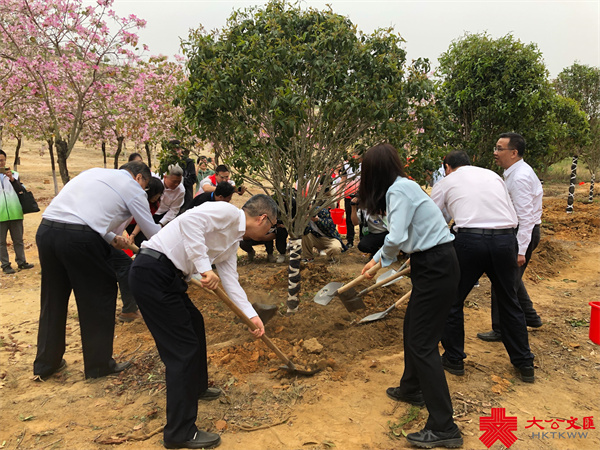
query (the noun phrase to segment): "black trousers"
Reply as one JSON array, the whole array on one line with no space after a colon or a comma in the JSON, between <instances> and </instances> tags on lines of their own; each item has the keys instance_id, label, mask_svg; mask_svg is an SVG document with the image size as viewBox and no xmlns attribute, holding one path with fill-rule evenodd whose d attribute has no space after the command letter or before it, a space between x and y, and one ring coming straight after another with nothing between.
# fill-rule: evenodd
<instances>
[{"instance_id":1,"label":"black trousers","mask_svg":"<svg viewBox=\"0 0 600 450\"><path fill-rule=\"evenodd\" d=\"M381 233L371 233L364 235L361 234L360 240L357 247L359 251L373 255L383 246L385 238L388 234L388 232Z\"/></svg>"},{"instance_id":2,"label":"black trousers","mask_svg":"<svg viewBox=\"0 0 600 450\"><path fill-rule=\"evenodd\" d=\"M122 305L121 313L134 313L139 309L129 287L129 271L132 264L132 259L123 251L110 246L111 252L108 260L109 264L113 269L115 273L121 295Z\"/></svg>"},{"instance_id":3,"label":"black trousers","mask_svg":"<svg viewBox=\"0 0 600 450\"><path fill-rule=\"evenodd\" d=\"M167 404L166 408L167 422L164 429L164 441L172 443L179 443L191 439L197 430L195 423L198 409L198 395L208 388L206 341L203 316L193 304L186 292L187 284L179 275L172 263L157 260L147 255L141 254L135 258L130 271L130 285L144 319L154 339L161 358L166 368Z\"/></svg>"},{"instance_id":4,"label":"black trousers","mask_svg":"<svg viewBox=\"0 0 600 450\"><path fill-rule=\"evenodd\" d=\"M346 236L346 240L348 244L353 244L355 236L355 227L352 222L351 217L352 209L351 198L345 197L344 200L345 218L347 231Z\"/></svg>"},{"instance_id":5,"label":"black trousers","mask_svg":"<svg viewBox=\"0 0 600 450\"><path fill-rule=\"evenodd\" d=\"M405 368L400 383L401 393L410 394L421 390L430 416L425 427L434 431L450 432L458 428L452 419L453 411L448 387L440 357L438 346L449 309L454 301L460 275L458 261L452 243L439 245L427 251L410 254L411 270L412 292L404 320L403 334L404 338L404 352Z\"/></svg>"},{"instance_id":6,"label":"black trousers","mask_svg":"<svg viewBox=\"0 0 600 450\"><path fill-rule=\"evenodd\" d=\"M517 298L523 312L525 314L526 322L533 321L538 321L539 317L535 309L523 282L522 278L533 253L539 244L541 237L540 226L536 225L532 231L531 240L526 251L525 258L525 264L519 267L519 274L517 284ZM495 290L492 285L491 296L491 305L492 327L494 331L500 331L500 317Z\"/></svg>"},{"instance_id":7,"label":"black trousers","mask_svg":"<svg viewBox=\"0 0 600 450\"><path fill-rule=\"evenodd\" d=\"M276 236L274 240L268 241L258 241L250 239L240 241L240 248L248 253L252 252L252 246L264 244L267 254L274 254L274 245L278 251L281 255L285 255L287 250L287 243L288 233L286 228L280 227L276 227Z\"/></svg>"},{"instance_id":8,"label":"black trousers","mask_svg":"<svg viewBox=\"0 0 600 450\"><path fill-rule=\"evenodd\" d=\"M516 289L518 276L517 255L517 242L515 234L491 235L482 235L460 232L456 236L455 247L460 266L461 274L456 302L451 308L443 333L442 341L447 359L454 362L463 360L466 356L464 349L464 301L481 275L486 272L493 285L497 295L500 318L500 328L503 342L513 365L523 367L532 365L534 357L530 350L524 314L517 300Z\"/></svg>"},{"instance_id":9,"label":"black trousers","mask_svg":"<svg viewBox=\"0 0 600 450\"><path fill-rule=\"evenodd\" d=\"M38 335L37 353L34 363L34 373L43 377L53 372L59 365L65 351L65 331L69 298L73 290L76 300L81 333L85 378L96 378L113 372L116 363L112 357L117 289L117 283L114 270L106 262L112 249L99 234L90 229L84 230L74 230L62 228L56 228L41 224L36 235L36 240L42 272L41 283L41 305Z\"/></svg>"}]
</instances>

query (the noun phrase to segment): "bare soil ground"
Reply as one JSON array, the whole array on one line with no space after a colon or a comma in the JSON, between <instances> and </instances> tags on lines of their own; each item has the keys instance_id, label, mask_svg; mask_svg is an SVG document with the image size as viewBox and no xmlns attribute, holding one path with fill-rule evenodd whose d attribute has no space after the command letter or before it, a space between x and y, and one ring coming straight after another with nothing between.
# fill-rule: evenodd
<instances>
[{"instance_id":1,"label":"bare soil ground","mask_svg":"<svg viewBox=\"0 0 600 450\"><path fill-rule=\"evenodd\" d=\"M402 327L404 308L393 311L385 319L365 325L356 324L363 316L386 309L411 287L407 278L390 287L377 289L364 298L368 309L348 313L337 299L325 307L311 301L318 290L330 281L348 281L357 276L367 259L353 248L336 264L328 264L323 257L303 267L301 311L290 318L284 315L287 284L286 265L268 264L264 251L250 264L242 251L239 257L239 277L251 300L278 305L280 312L266 326L267 335L298 365L324 367L323 371L312 377L296 377L278 369L280 362L260 341L254 341L239 321L215 296L191 286L190 295L206 319L211 382L226 392L219 401L199 404L198 427L222 434L222 448L245 450L308 449L390 449L409 448L403 434L421 429L427 417L427 410L388 400L384 389L397 385L403 370ZM530 330L530 344L536 356L536 384L520 382L501 343L486 343L476 339L476 332L490 330L490 283L484 276L468 298L466 309L466 376L447 375L457 422L465 437L465 449L483 449L478 419L496 408L506 408L506 415L519 418L514 449L600 449L600 348L588 339L590 309L588 301L600 300L600 209L598 201L588 205L576 200L575 213L566 215L566 186L545 186L542 241L526 274L526 283L544 326ZM135 366L121 375L84 381L79 327L75 302L70 303L67 331L66 370L41 383L32 381L32 364L35 356L39 305L40 271L34 236L41 219L41 212L25 216L26 257L37 267L11 275L0 275L0 449L97 449L106 448L163 449L161 428L165 420L164 367L157 354L154 342L143 322L116 325L114 351L117 361L133 359ZM44 209L54 195L48 155L39 156L40 144L25 145L20 170L22 178ZM84 169L102 165L100 152L76 148L68 163L73 175ZM586 186L578 188L576 199L587 199ZM566 436L567 431L588 432L578 437ZM491 448L505 448L498 440ZM245 198L234 199L239 206ZM534 417L543 428L533 424Z\"/></svg>"}]
</instances>

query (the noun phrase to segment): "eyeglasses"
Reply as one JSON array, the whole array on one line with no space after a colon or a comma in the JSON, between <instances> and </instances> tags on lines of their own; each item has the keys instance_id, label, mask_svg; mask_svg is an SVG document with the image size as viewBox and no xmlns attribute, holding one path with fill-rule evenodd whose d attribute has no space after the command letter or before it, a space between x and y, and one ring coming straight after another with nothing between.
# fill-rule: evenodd
<instances>
[{"instance_id":1,"label":"eyeglasses","mask_svg":"<svg viewBox=\"0 0 600 450\"><path fill-rule=\"evenodd\" d=\"M503 148L496 146L493 147L493 152L499 152L505 150L514 150L516 149L504 148Z\"/></svg>"},{"instance_id":2,"label":"eyeglasses","mask_svg":"<svg viewBox=\"0 0 600 450\"><path fill-rule=\"evenodd\" d=\"M269 216L265 214L265 216L269 222L270 226L269 234L270 233L275 232L276 228L276 223L273 223L269 217Z\"/></svg>"}]
</instances>

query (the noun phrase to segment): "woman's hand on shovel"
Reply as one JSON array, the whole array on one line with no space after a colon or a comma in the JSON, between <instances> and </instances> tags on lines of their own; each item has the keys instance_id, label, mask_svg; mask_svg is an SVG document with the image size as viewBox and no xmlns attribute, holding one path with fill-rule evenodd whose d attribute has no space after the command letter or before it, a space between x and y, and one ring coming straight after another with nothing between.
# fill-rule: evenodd
<instances>
[{"instance_id":1,"label":"woman's hand on shovel","mask_svg":"<svg viewBox=\"0 0 600 450\"><path fill-rule=\"evenodd\" d=\"M370 279L374 278L372 277L374 276L368 273L368 272L371 268L377 264L377 262L373 259L367 263L363 268L361 272L361 275L365 275L365 278Z\"/></svg>"},{"instance_id":2,"label":"woman's hand on shovel","mask_svg":"<svg viewBox=\"0 0 600 450\"><path fill-rule=\"evenodd\" d=\"M258 315L256 316L251 318L250 321L257 327L253 330L251 330L251 333L256 337L254 338L259 338L263 335L264 335L265 330L264 329L264 325L262 321Z\"/></svg>"}]
</instances>

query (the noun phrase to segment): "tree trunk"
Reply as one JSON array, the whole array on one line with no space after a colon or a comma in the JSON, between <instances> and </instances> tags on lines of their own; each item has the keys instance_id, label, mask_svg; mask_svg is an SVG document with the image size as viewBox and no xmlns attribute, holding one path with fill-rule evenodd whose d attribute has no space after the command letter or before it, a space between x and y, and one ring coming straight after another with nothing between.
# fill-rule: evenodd
<instances>
[{"instance_id":1,"label":"tree trunk","mask_svg":"<svg viewBox=\"0 0 600 450\"><path fill-rule=\"evenodd\" d=\"M54 153L53 146L54 148L54 142L52 137L48 139L47 139L49 154L50 154L51 164L52 175L55 195L58 195L58 186L56 172Z\"/></svg>"},{"instance_id":2,"label":"tree trunk","mask_svg":"<svg viewBox=\"0 0 600 450\"><path fill-rule=\"evenodd\" d=\"M120 135L117 139L117 147L114 158L114 169L118 169L119 167L119 158L121 152L122 152L124 137Z\"/></svg>"},{"instance_id":3,"label":"tree trunk","mask_svg":"<svg viewBox=\"0 0 600 450\"><path fill-rule=\"evenodd\" d=\"M68 145L66 141L60 139L55 142L56 146L57 154L57 158L59 169L60 174L63 185L66 185L70 179L67 165L68 151Z\"/></svg>"},{"instance_id":4,"label":"tree trunk","mask_svg":"<svg viewBox=\"0 0 600 450\"><path fill-rule=\"evenodd\" d=\"M17 171L18 167L20 163L20 156L19 156L21 145L22 147L22 139L21 135L16 137L17 141L17 145L15 151L15 157L13 165L13 170Z\"/></svg>"},{"instance_id":5,"label":"tree trunk","mask_svg":"<svg viewBox=\"0 0 600 450\"><path fill-rule=\"evenodd\" d=\"M577 156L573 156L572 162L570 182L568 198L566 212L571 214L573 211L573 206L575 189L577 170L577 166L578 158Z\"/></svg>"},{"instance_id":6,"label":"tree trunk","mask_svg":"<svg viewBox=\"0 0 600 450\"><path fill-rule=\"evenodd\" d=\"M148 163L148 167L152 168L151 167L152 162L151 154L151 150L149 142L145 142L144 144L146 152Z\"/></svg>"},{"instance_id":7,"label":"tree trunk","mask_svg":"<svg viewBox=\"0 0 600 450\"><path fill-rule=\"evenodd\" d=\"M591 203L593 202L594 192L595 173L591 173L591 178L590 185L588 202Z\"/></svg>"},{"instance_id":8,"label":"tree trunk","mask_svg":"<svg viewBox=\"0 0 600 450\"><path fill-rule=\"evenodd\" d=\"M299 300L298 296L301 286L300 264L301 260L302 238L294 238L290 237L289 242L290 256L288 270L288 298L287 302L288 312L297 312L299 305Z\"/></svg>"},{"instance_id":9,"label":"tree trunk","mask_svg":"<svg viewBox=\"0 0 600 450\"><path fill-rule=\"evenodd\" d=\"M103 167L105 168L107 167L107 163L106 146L106 142L102 140L101 149L103 157Z\"/></svg>"}]
</instances>

